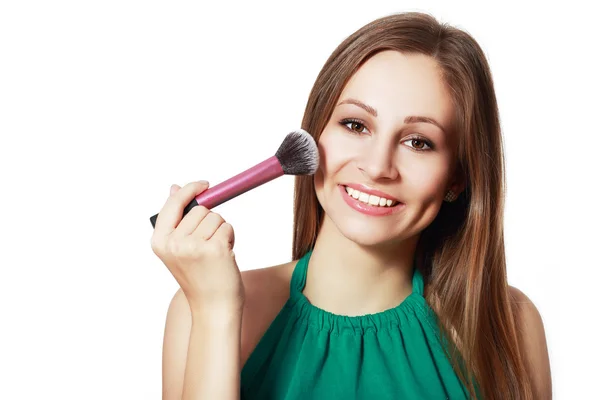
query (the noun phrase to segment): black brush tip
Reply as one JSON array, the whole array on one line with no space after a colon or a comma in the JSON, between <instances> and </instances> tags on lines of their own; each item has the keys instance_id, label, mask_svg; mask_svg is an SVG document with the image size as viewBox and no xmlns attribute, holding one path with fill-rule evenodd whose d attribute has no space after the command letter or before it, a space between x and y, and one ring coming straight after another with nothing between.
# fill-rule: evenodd
<instances>
[{"instance_id":1,"label":"black brush tip","mask_svg":"<svg viewBox=\"0 0 600 400\"><path fill-rule=\"evenodd\" d=\"M313 137L303 129L299 129L288 134L280 146L275 155L279 161L285 174L290 175L311 175L315 174L319 166L319 154L317 145Z\"/></svg>"}]
</instances>

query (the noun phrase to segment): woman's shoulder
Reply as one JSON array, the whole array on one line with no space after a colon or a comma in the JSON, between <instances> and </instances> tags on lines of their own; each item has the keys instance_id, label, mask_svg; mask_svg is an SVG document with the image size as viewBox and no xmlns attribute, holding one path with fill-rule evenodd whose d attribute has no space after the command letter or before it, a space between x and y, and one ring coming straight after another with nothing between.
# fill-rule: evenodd
<instances>
[{"instance_id":1,"label":"woman's shoulder","mask_svg":"<svg viewBox=\"0 0 600 400\"><path fill-rule=\"evenodd\" d=\"M242 271L241 274L246 296L246 305L252 308L267 306L271 305L274 301L285 301L289 296L289 286L294 267L297 261L291 261L282 264L260 268Z\"/></svg>"},{"instance_id":2,"label":"woman's shoulder","mask_svg":"<svg viewBox=\"0 0 600 400\"><path fill-rule=\"evenodd\" d=\"M243 283L246 290L246 294L255 294L251 291L259 289L271 289L276 292L285 291L287 290L289 295L289 287L284 287L289 284L294 267L298 260L296 260L285 263L266 267L247 270L241 272Z\"/></svg>"},{"instance_id":3,"label":"woman's shoulder","mask_svg":"<svg viewBox=\"0 0 600 400\"><path fill-rule=\"evenodd\" d=\"M535 392L538 398L550 399L552 394L550 365L545 332L542 318L538 309L527 295L515 287L509 286L508 288L512 305L517 333L526 363L526 367L531 377Z\"/></svg>"},{"instance_id":4,"label":"woman's shoulder","mask_svg":"<svg viewBox=\"0 0 600 400\"><path fill-rule=\"evenodd\" d=\"M520 290L512 286L508 286L508 288L516 325L518 330L527 330L527 334L534 333L543 335L544 331L543 323L541 315L538 309L529 297ZM529 331L534 329L534 332Z\"/></svg>"},{"instance_id":5,"label":"woman's shoulder","mask_svg":"<svg viewBox=\"0 0 600 400\"><path fill-rule=\"evenodd\" d=\"M289 297L290 280L297 260L282 264L249 270L241 272L242 280L245 290L245 301L242 319L241 356L243 365L258 343Z\"/></svg>"}]
</instances>

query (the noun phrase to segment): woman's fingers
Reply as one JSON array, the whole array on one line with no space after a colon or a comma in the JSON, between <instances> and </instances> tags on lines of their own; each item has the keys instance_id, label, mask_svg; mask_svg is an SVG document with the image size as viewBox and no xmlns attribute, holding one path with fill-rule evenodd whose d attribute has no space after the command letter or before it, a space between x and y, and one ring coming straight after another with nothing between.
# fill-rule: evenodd
<instances>
[{"instance_id":1,"label":"woman's fingers","mask_svg":"<svg viewBox=\"0 0 600 400\"><path fill-rule=\"evenodd\" d=\"M198 227L207 216L211 212L206 207L199 205L192 208L183 218L172 234L181 237L191 235Z\"/></svg>"},{"instance_id":2,"label":"woman's fingers","mask_svg":"<svg viewBox=\"0 0 600 400\"><path fill-rule=\"evenodd\" d=\"M229 248L233 249L235 242L235 236L233 228L231 224L225 222L220 225L213 235L211 240L218 240L224 243L228 244Z\"/></svg>"},{"instance_id":3,"label":"woman's fingers","mask_svg":"<svg viewBox=\"0 0 600 400\"><path fill-rule=\"evenodd\" d=\"M166 236L175 230L182 218L183 210L196 196L204 191L208 188L208 182L204 181L198 181L196 182L192 182L177 190L172 189L172 193L169 197L160 211L155 225L154 234L161 236Z\"/></svg>"},{"instance_id":4,"label":"woman's fingers","mask_svg":"<svg viewBox=\"0 0 600 400\"><path fill-rule=\"evenodd\" d=\"M239 269L233 252L234 240L233 228L219 215L200 205L194 207L181 219L183 210L196 195L203 192L209 185L195 181L180 189L177 185L172 185L170 197L159 214L151 243L154 253L160 258L179 284L187 299L191 309L205 310L209 307L234 307L237 311L244 302L244 290Z\"/></svg>"},{"instance_id":5,"label":"woman's fingers","mask_svg":"<svg viewBox=\"0 0 600 400\"><path fill-rule=\"evenodd\" d=\"M190 235L198 240L206 241L210 240L219 227L225 222L223 218L218 214L210 211L198 225L196 229Z\"/></svg>"}]
</instances>

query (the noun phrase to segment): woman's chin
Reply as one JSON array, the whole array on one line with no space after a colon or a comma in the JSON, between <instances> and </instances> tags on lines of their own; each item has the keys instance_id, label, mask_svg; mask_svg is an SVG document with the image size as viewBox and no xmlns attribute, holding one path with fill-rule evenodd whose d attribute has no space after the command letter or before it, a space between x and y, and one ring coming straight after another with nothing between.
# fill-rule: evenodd
<instances>
[{"instance_id":1,"label":"woman's chin","mask_svg":"<svg viewBox=\"0 0 600 400\"><path fill-rule=\"evenodd\" d=\"M362 246L369 247L379 245L388 242L393 238L389 236L389 232L384 232L381 230L358 226L350 227L345 224L339 228L342 234L348 239Z\"/></svg>"}]
</instances>

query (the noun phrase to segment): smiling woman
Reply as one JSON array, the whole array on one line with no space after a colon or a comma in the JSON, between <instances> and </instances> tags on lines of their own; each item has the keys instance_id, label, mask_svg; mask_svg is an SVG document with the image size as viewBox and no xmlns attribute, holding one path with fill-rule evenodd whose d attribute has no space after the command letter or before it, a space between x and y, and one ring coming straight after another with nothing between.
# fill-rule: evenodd
<instances>
[{"instance_id":1,"label":"smiling woman","mask_svg":"<svg viewBox=\"0 0 600 400\"><path fill-rule=\"evenodd\" d=\"M324 162L315 177L315 193L324 212L323 230L329 229L328 224L333 223L343 236L363 245L389 244L396 250L417 239L418 233L430 224L438 213L446 189L460 194L464 184L459 181L449 183L449 172L456 162L451 137L444 133L444 126L452 126L454 122L452 99L448 94L436 63L432 58L421 54L404 54L398 51L386 50L371 56L350 78L340 96L343 100L338 103L319 137L319 144ZM338 190L339 185L360 191L357 200L350 199ZM399 201L394 207L381 208L370 203L379 202L381 197ZM361 214L357 213L341 204L342 198ZM369 218L364 216L385 215L390 218Z\"/></svg>"},{"instance_id":2,"label":"smiling woman","mask_svg":"<svg viewBox=\"0 0 600 400\"><path fill-rule=\"evenodd\" d=\"M517 289L507 286L503 230L504 171L499 115L490 70L482 50L473 38L465 32L437 22L431 15L408 13L378 19L358 30L341 44L326 62L311 92L302 126L314 133L322 152L323 165L314 178L296 177L294 259L312 251L311 268L304 291L310 298L331 308L333 294L322 282L332 264L344 264L336 271L347 280L350 274L359 275L351 266L358 264L368 265L386 278L374 284L381 299L395 299L391 293L402 293L402 279L390 282L393 275L381 265L393 265L392 270L421 271L424 278L424 297L432 310L440 333L451 345L443 349L457 375L473 397L478 393L485 399L547 399L551 397L550 371L543 327L535 306L521 307ZM369 203L373 194L396 199L403 204L398 211L373 218L367 204L356 208L358 212L343 206L337 185L358 189L363 203ZM350 292L366 294L363 300L374 298L364 289L371 281L364 275ZM536 347L522 337L525 329L536 333ZM436 361L436 376L447 383L441 363ZM336 256L325 257L326 248L338 248ZM459 394L443 392L440 397L460 398ZM435 398L430 392L420 398ZM365 251L374 256L363 257Z\"/></svg>"},{"instance_id":3,"label":"smiling woman","mask_svg":"<svg viewBox=\"0 0 600 400\"><path fill-rule=\"evenodd\" d=\"M237 397L238 386L243 399L287 398L434 399L549 399L552 391L543 324L535 307L523 293L507 285L503 235L504 167L499 115L490 70L482 50L470 35L421 13L403 13L375 20L345 39L325 63L309 96L301 127L312 134L320 150L320 166L315 176L297 176L295 184L293 262L241 273L245 298L241 314L236 307L216 307L218 314L188 302L180 290L175 296L168 313L164 352L165 398L178 398L196 385L214 398Z\"/></svg>"}]
</instances>

